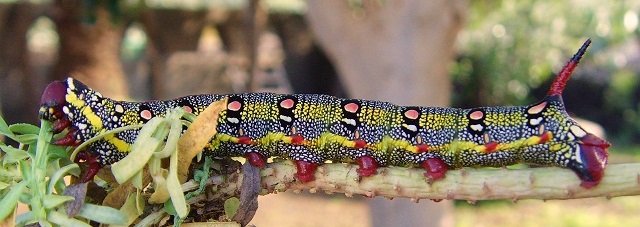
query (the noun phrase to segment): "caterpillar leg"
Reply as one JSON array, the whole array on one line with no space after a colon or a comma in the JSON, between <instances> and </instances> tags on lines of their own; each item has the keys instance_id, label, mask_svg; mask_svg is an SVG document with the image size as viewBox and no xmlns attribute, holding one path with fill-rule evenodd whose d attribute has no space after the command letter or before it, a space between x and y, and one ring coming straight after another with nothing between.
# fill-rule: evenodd
<instances>
[{"instance_id":1,"label":"caterpillar leg","mask_svg":"<svg viewBox=\"0 0 640 227\"><path fill-rule=\"evenodd\" d=\"M263 168L264 167L266 162L267 162L266 158L261 154L258 152L247 152L246 154L245 152L245 157L250 164L254 166L259 168Z\"/></svg>"},{"instance_id":2,"label":"caterpillar leg","mask_svg":"<svg viewBox=\"0 0 640 227\"><path fill-rule=\"evenodd\" d=\"M377 168L379 167L379 163L373 157L369 155L365 155L357 159L356 162L359 166L359 168L355 170L361 177L369 177L377 173Z\"/></svg>"},{"instance_id":3,"label":"caterpillar leg","mask_svg":"<svg viewBox=\"0 0 640 227\"><path fill-rule=\"evenodd\" d=\"M300 160L295 160L295 164L297 169L297 171L294 175L295 178L300 181L304 183L311 182L309 181L314 181L315 179L314 175L317 169L318 163Z\"/></svg>"},{"instance_id":4,"label":"caterpillar leg","mask_svg":"<svg viewBox=\"0 0 640 227\"><path fill-rule=\"evenodd\" d=\"M445 178L446 173L449 169L450 168L442 159L438 158L428 158L420 164L424 168L426 172L424 173L425 177L429 178L431 180L437 180Z\"/></svg>"},{"instance_id":5,"label":"caterpillar leg","mask_svg":"<svg viewBox=\"0 0 640 227\"><path fill-rule=\"evenodd\" d=\"M99 171L102 167L98 160L99 156L90 153L86 151L83 151L78 153L74 162L79 163L77 162L84 161L88 164L88 168L86 173L84 177L82 177L82 181L83 183L91 181Z\"/></svg>"}]
</instances>

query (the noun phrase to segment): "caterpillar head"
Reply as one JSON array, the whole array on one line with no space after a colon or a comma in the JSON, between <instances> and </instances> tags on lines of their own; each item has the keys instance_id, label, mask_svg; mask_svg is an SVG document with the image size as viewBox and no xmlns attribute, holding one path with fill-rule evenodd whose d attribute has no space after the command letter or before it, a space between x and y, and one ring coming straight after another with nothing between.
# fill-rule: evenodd
<instances>
[{"instance_id":1,"label":"caterpillar head","mask_svg":"<svg viewBox=\"0 0 640 227\"><path fill-rule=\"evenodd\" d=\"M528 109L529 114L545 108L545 105L554 106L554 110L548 111L547 118L552 119L548 125L556 138L553 139L560 142L556 144L552 143L550 148L557 154L555 162L559 165L566 167L574 171L582 181L581 186L587 188L595 187L601 180L604 174L604 170L608 157L608 153L606 150L610 145L608 142L592 134L587 132L573 120L569 117L564 108L561 96L566 84L581 58L592 41L588 39L564 67L552 84L545 99L542 103L533 106Z\"/></svg>"},{"instance_id":2,"label":"caterpillar head","mask_svg":"<svg viewBox=\"0 0 640 227\"><path fill-rule=\"evenodd\" d=\"M568 168L575 172L581 180L581 187L590 188L598 185L604 175L604 171L608 158L608 153L606 150L610 145L609 143L595 135L586 131L576 122L568 116L561 105L560 108L549 108L554 110L550 110L544 113L547 115L544 125L553 138L549 138L550 142L542 147L550 151L551 162L557 165ZM554 103L561 104L561 100L558 95L553 97L547 97L547 100L559 100Z\"/></svg>"},{"instance_id":3,"label":"caterpillar head","mask_svg":"<svg viewBox=\"0 0 640 227\"><path fill-rule=\"evenodd\" d=\"M46 87L41 98L39 113L41 119L50 120L53 124L52 129L55 134L60 133L67 129L67 135L53 142L54 145L69 146L74 146L96 135L102 128L102 124L101 120L91 108L102 100L102 96L97 92L90 89L85 85L78 81L68 77L67 79L53 82Z\"/></svg>"}]
</instances>

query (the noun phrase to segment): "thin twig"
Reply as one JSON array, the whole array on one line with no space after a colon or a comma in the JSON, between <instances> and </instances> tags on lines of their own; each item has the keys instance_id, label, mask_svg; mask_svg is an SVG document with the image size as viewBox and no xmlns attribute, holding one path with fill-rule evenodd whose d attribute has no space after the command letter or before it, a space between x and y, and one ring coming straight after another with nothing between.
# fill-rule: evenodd
<instances>
[{"instance_id":1,"label":"thin twig","mask_svg":"<svg viewBox=\"0 0 640 227\"><path fill-rule=\"evenodd\" d=\"M295 181L293 175L296 171L295 166L289 161L270 163L261 172L263 193L274 193L290 190L298 191L307 190L314 192L324 191L328 193L343 193L349 197L358 194L369 197L378 196L393 198L399 197L410 198L416 201L423 199L450 199L474 201L479 200L508 199L516 201L522 199L558 200L594 197L614 197L621 196L640 195L640 163L624 164L613 164L608 166L602 181L598 186L591 189L586 189L579 186L580 180L571 170L553 167L518 169L470 169L450 170L445 179L431 183L423 176L424 170L416 168L390 167L380 168L378 174L371 177L360 179L356 173L357 165L345 164L323 164L315 175L316 180L305 184ZM227 177L228 182L238 182L225 185L224 192L237 191L242 181L239 174L232 174Z\"/></svg>"}]
</instances>

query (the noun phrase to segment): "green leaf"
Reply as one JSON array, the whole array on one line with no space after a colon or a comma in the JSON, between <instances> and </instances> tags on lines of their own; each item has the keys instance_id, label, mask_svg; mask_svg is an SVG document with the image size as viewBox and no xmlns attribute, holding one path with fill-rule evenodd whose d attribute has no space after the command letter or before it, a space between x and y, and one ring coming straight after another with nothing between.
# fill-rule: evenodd
<instances>
[{"instance_id":1,"label":"green leaf","mask_svg":"<svg viewBox=\"0 0 640 227\"><path fill-rule=\"evenodd\" d=\"M27 212L26 212L17 216L15 220L16 226L24 226L28 224L34 219L33 214L33 212L29 211Z\"/></svg>"},{"instance_id":2,"label":"green leaf","mask_svg":"<svg viewBox=\"0 0 640 227\"><path fill-rule=\"evenodd\" d=\"M22 181L10 189L9 193L3 198L0 201L0 220L3 220L11 214L14 210L18 202L18 200L23 191L27 185L27 181Z\"/></svg>"},{"instance_id":3,"label":"green leaf","mask_svg":"<svg viewBox=\"0 0 640 227\"><path fill-rule=\"evenodd\" d=\"M174 206L170 199L168 200L164 203L163 210L166 212L171 215L177 215L177 211L176 211Z\"/></svg>"},{"instance_id":4,"label":"green leaf","mask_svg":"<svg viewBox=\"0 0 640 227\"><path fill-rule=\"evenodd\" d=\"M139 206L140 206L139 201L139 194L135 193L133 193L127 197L127 199L122 207L120 208L120 212L124 214L125 216L125 223L119 226L128 226L132 224L138 217L142 212L140 211Z\"/></svg>"},{"instance_id":5,"label":"green leaf","mask_svg":"<svg viewBox=\"0 0 640 227\"><path fill-rule=\"evenodd\" d=\"M155 150L157 150L160 145L163 141L160 139L152 137L152 135L164 119L158 118L152 118L141 130L138 137L132 146L132 149L130 153L116 164L112 166L112 172L118 183L123 183L133 176L145 166Z\"/></svg>"},{"instance_id":6,"label":"green leaf","mask_svg":"<svg viewBox=\"0 0 640 227\"><path fill-rule=\"evenodd\" d=\"M177 175L173 174L169 174L169 175L167 179L167 189L169 192L171 199L173 205L176 212L179 217L184 218L188 213L186 201L180 184Z\"/></svg>"},{"instance_id":7,"label":"green leaf","mask_svg":"<svg viewBox=\"0 0 640 227\"><path fill-rule=\"evenodd\" d=\"M225 214L229 220L230 219L233 218L238 210L239 209L240 201L239 199L235 197L231 197L225 201L224 206Z\"/></svg>"},{"instance_id":8,"label":"green leaf","mask_svg":"<svg viewBox=\"0 0 640 227\"><path fill-rule=\"evenodd\" d=\"M57 211L52 211L48 213L47 219L51 222L60 226L79 227L90 227L92 226L84 222L74 218L70 218L65 214L61 213Z\"/></svg>"},{"instance_id":9,"label":"green leaf","mask_svg":"<svg viewBox=\"0 0 640 227\"><path fill-rule=\"evenodd\" d=\"M113 225L127 225L127 218L125 214L121 211L110 207L102 206L86 203L82 207L77 215L99 223Z\"/></svg>"},{"instance_id":10,"label":"green leaf","mask_svg":"<svg viewBox=\"0 0 640 227\"><path fill-rule=\"evenodd\" d=\"M45 195L42 197L43 205L46 209L51 209L55 208L68 201L70 201L74 200L74 198L70 196L59 195L51 194L47 194L49 195Z\"/></svg>"},{"instance_id":11,"label":"green leaf","mask_svg":"<svg viewBox=\"0 0 640 227\"><path fill-rule=\"evenodd\" d=\"M23 178L23 181L28 181L32 178L31 165L29 162L22 160L18 162L20 171Z\"/></svg>"},{"instance_id":12,"label":"green leaf","mask_svg":"<svg viewBox=\"0 0 640 227\"><path fill-rule=\"evenodd\" d=\"M14 135L9 128L9 127L5 121L1 116L0 118L0 134L4 135L8 137L13 138Z\"/></svg>"},{"instance_id":13,"label":"green leaf","mask_svg":"<svg viewBox=\"0 0 640 227\"><path fill-rule=\"evenodd\" d=\"M23 123L18 123L16 124L11 124L13 125L9 126L9 130L15 134L26 135L26 134L30 134L37 135L39 132L40 128L37 126L31 124Z\"/></svg>"},{"instance_id":14,"label":"green leaf","mask_svg":"<svg viewBox=\"0 0 640 227\"><path fill-rule=\"evenodd\" d=\"M80 169L78 164L73 163L73 164L68 165L63 167L59 169L53 174L52 174L50 178L49 183L47 190L47 193L52 193L56 183L63 182L64 182L64 177L68 175L72 174L76 175L79 174Z\"/></svg>"},{"instance_id":15,"label":"green leaf","mask_svg":"<svg viewBox=\"0 0 640 227\"><path fill-rule=\"evenodd\" d=\"M68 175L67 173L72 171L72 170L76 169L80 170L78 164L73 163L75 164L68 165L63 167L59 169L50 177L48 186L47 191L48 194L52 193L56 183L62 180L64 176Z\"/></svg>"},{"instance_id":16,"label":"green leaf","mask_svg":"<svg viewBox=\"0 0 640 227\"><path fill-rule=\"evenodd\" d=\"M0 182L0 191L1 191L6 188L10 186L11 184L3 182Z\"/></svg>"},{"instance_id":17,"label":"green leaf","mask_svg":"<svg viewBox=\"0 0 640 227\"><path fill-rule=\"evenodd\" d=\"M27 151L12 147L13 146L1 145L0 144L0 149L6 153L7 154L2 157L2 162L3 164L10 163L15 163L19 161L19 160L23 160L28 158L31 156L30 155Z\"/></svg>"},{"instance_id":18,"label":"green leaf","mask_svg":"<svg viewBox=\"0 0 640 227\"><path fill-rule=\"evenodd\" d=\"M26 134L24 135L16 135L11 139L13 139L18 142L24 144L30 144L34 142L38 139L38 135L36 134Z\"/></svg>"}]
</instances>

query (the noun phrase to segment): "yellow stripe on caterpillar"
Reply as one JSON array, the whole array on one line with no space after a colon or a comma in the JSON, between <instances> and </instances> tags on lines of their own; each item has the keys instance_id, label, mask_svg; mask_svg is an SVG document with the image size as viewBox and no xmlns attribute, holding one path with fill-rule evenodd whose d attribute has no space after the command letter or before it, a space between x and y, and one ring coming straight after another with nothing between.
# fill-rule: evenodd
<instances>
[{"instance_id":1,"label":"yellow stripe on caterpillar","mask_svg":"<svg viewBox=\"0 0 640 227\"><path fill-rule=\"evenodd\" d=\"M101 118L96 115L90 107L85 105L86 104L83 100L78 97L73 93L70 93L65 96L66 101L76 107L82 110L81 114L85 116L95 131L100 131L103 127L103 123Z\"/></svg>"},{"instance_id":2,"label":"yellow stripe on caterpillar","mask_svg":"<svg viewBox=\"0 0 640 227\"><path fill-rule=\"evenodd\" d=\"M126 153L130 152L130 148L131 144L127 143L127 142L120 139L114 136L114 134L107 134L109 135L105 135L104 139L115 146L118 152L125 153Z\"/></svg>"}]
</instances>

